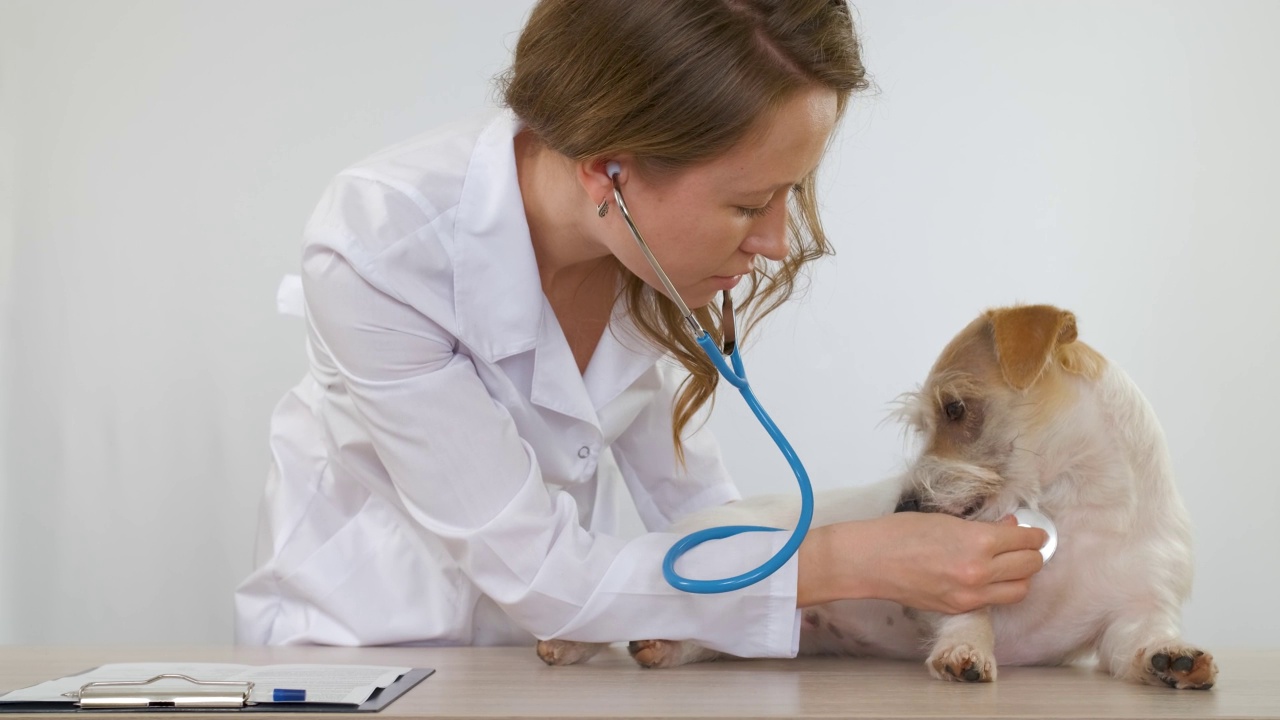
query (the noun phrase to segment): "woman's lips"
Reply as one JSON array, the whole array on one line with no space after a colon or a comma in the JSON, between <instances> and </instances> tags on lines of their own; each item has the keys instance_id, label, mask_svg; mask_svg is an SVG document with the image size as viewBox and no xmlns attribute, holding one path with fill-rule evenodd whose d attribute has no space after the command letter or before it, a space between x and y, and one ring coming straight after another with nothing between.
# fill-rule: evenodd
<instances>
[{"instance_id":1,"label":"woman's lips","mask_svg":"<svg viewBox=\"0 0 1280 720\"><path fill-rule=\"evenodd\" d=\"M712 276L711 283L720 290L732 290L741 280L744 275L735 275L731 276Z\"/></svg>"}]
</instances>

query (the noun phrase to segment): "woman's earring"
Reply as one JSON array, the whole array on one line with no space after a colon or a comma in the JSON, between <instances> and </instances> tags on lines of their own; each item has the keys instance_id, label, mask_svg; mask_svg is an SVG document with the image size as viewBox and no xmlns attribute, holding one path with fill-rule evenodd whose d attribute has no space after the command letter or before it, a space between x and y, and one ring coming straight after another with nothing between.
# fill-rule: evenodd
<instances>
[{"instance_id":1,"label":"woman's earring","mask_svg":"<svg viewBox=\"0 0 1280 720\"><path fill-rule=\"evenodd\" d=\"M597 210L598 217L604 218L608 212L609 208L609 204L607 198L598 205Z\"/></svg>"}]
</instances>

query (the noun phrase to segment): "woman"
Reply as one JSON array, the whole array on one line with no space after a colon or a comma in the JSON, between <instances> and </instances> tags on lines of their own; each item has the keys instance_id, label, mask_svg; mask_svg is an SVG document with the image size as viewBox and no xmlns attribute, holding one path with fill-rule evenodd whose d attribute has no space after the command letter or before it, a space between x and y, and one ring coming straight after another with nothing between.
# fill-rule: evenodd
<instances>
[{"instance_id":1,"label":"woman","mask_svg":"<svg viewBox=\"0 0 1280 720\"><path fill-rule=\"evenodd\" d=\"M738 656L791 656L798 649L798 607L841 598L878 597L950 613L1020 599L1039 564L1040 531L911 513L813 530L791 562L763 582L736 592L698 597L673 590L661 577L661 558L677 537L661 532L675 517L739 498L708 432L699 428L718 378L612 205L615 178L658 260L704 327L720 332L706 305L719 292L739 286L740 306L759 317L786 299L803 264L830 252L817 217L813 183L821 157L852 93L867 86L848 8L835 0L546 0L536 6L521 36L504 87L507 112L485 125L447 128L382 152L336 176L307 227L302 265L312 370L278 407L272 421L273 473L268 481L256 570L237 592L238 639L245 643L404 644L518 644L544 638L605 642L644 638L688 639ZM724 577L774 555L786 533L753 533L701 545L680 562L686 577ZM611 485L598 481L600 464L615 462L650 533L629 541L613 536Z\"/></svg>"}]
</instances>

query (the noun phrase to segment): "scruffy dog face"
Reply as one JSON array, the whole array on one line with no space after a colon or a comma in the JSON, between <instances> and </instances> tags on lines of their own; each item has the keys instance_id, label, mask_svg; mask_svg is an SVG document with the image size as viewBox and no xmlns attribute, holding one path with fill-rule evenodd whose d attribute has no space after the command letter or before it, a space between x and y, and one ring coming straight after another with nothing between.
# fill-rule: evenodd
<instances>
[{"instance_id":1,"label":"scruffy dog face","mask_svg":"<svg viewBox=\"0 0 1280 720\"><path fill-rule=\"evenodd\" d=\"M1076 339L1076 322L1072 313L1047 306L1027 306L992 310L968 325L943 351L920 390L905 395L900 415L916 433L922 451L910 470L910 486L898 509L946 513L967 518L994 520L1022 505L1035 506L1042 492L1043 467L1034 461L1040 449L1056 435L1059 440L1073 413L1069 410L1080 376L1096 376L1104 364L1101 356Z\"/></svg>"}]
</instances>

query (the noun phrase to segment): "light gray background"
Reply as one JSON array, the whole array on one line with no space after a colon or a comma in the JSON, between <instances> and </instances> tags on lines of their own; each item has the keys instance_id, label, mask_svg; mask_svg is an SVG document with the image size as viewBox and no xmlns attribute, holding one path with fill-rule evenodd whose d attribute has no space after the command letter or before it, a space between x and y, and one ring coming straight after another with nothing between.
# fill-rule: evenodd
<instances>
[{"instance_id":1,"label":"light gray background","mask_svg":"<svg viewBox=\"0 0 1280 720\"><path fill-rule=\"evenodd\" d=\"M231 641L231 591L249 569L254 522L266 467L269 410L304 371L301 324L274 314L275 284L298 266L299 231L331 174L385 145L494 104L490 77L504 67L530 2L323 1L91 2L0 0L0 569L0 643L218 643ZM764 403L795 443L820 488L872 481L899 467L904 449L897 426L882 423L893 397L919 383L942 345L982 308L1016 301L1056 303L1077 312L1082 336L1133 375L1164 421L1179 482L1195 523L1198 576L1185 616L1187 637L1209 646L1280 647L1276 452L1280 391L1275 359L1280 347L1280 223L1280 96L1278 90L1280 2L858 2L865 60L880 90L857 101L825 166L825 221L840 255L817 271L808 298L777 314L747 351L748 368ZM725 394L712 421L745 492L795 492L790 474L736 397Z\"/></svg>"}]
</instances>

